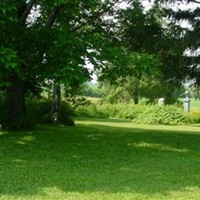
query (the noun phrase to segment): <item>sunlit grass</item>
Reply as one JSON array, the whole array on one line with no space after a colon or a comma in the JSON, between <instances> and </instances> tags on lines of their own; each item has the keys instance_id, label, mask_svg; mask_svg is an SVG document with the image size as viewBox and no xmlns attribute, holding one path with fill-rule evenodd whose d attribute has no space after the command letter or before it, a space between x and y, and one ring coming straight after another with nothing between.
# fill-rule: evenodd
<instances>
[{"instance_id":1,"label":"sunlit grass","mask_svg":"<svg viewBox=\"0 0 200 200\"><path fill-rule=\"evenodd\" d=\"M190 105L191 107L191 111L200 111L200 100L191 99Z\"/></svg>"},{"instance_id":2,"label":"sunlit grass","mask_svg":"<svg viewBox=\"0 0 200 200\"><path fill-rule=\"evenodd\" d=\"M40 126L33 132L24 132L5 133L0 135L0 200L58 200L62 199L73 200L130 200L134 199L169 200L181 200L200 199L200 125L186 126L157 126L135 125L128 120L104 119L77 119L75 127L53 126Z\"/></svg>"}]
</instances>

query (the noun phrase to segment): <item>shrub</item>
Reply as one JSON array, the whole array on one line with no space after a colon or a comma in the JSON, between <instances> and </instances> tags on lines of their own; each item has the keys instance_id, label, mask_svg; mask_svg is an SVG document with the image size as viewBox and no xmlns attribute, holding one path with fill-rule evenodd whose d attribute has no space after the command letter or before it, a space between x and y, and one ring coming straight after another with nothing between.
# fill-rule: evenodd
<instances>
[{"instance_id":1,"label":"shrub","mask_svg":"<svg viewBox=\"0 0 200 200\"><path fill-rule=\"evenodd\" d=\"M66 103L62 102L61 105L60 109L57 115L57 122L62 124L71 126L74 125L74 122L72 118L72 111L68 105Z\"/></svg>"},{"instance_id":2,"label":"shrub","mask_svg":"<svg viewBox=\"0 0 200 200\"><path fill-rule=\"evenodd\" d=\"M29 130L33 129L36 123L49 123L51 124L56 122L59 123L66 125L74 125L74 122L72 118L72 111L68 105L64 102L61 103L60 111L56 114L52 114L51 110L52 102L53 101L43 98L39 99L34 97L35 96L30 96L26 98L26 116L15 120L12 122L6 123L5 116L6 111L5 108L5 102L3 96L0 92L0 124L3 125L4 129L9 130Z\"/></svg>"},{"instance_id":3,"label":"shrub","mask_svg":"<svg viewBox=\"0 0 200 200\"><path fill-rule=\"evenodd\" d=\"M27 112L32 119L33 120L38 123L49 123L51 124L56 123L60 123L66 125L74 125L74 122L72 118L72 111L68 105L64 102L61 102L60 111L57 113L52 113L51 110L52 105L52 101L48 99L44 99L28 98L27 101Z\"/></svg>"},{"instance_id":4,"label":"shrub","mask_svg":"<svg viewBox=\"0 0 200 200\"><path fill-rule=\"evenodd\" d=\"M38 121L36 122L43 123L47 123L51 124L55 122L54 117L51 112L52 101L47 99L41 99L41 100L37 102L38 110Z\"/></svg>"},{"instance_id":5,"label":"shrub","mask_svg":"<svg viewBox=\"0 0 200 200\"><path fill-rule=\"evenodd\" d=\"M157 125L155 124L170 125L181 125L189 123L189 115L182 110L184 109L174 106L170 105L166 106L151 106L144 112L139 115L138 116L134 121L135 123L146 124L152 124Z\"/></svg>"},{"instance_id":6,"label":"shrub","mask_svg":"<svg viewBox=\"0 0 200 200\"><path fill-rule=\"evenodd\" d=\"M190 115L191 123L200 123L200 111L194 111L190 112Z\"/></svg>"},{"instance_id":7,"label":"shrub","mask_svg":"<svg viewBox=\"0 0 200 200\"><path fill-rule=\"evenodd\" d=\"M105 113L105 110L101 109L101 106L97 106L96 104L89 104L91 105L79 106L75 109L75 115L85 117L92 117L103 118L107 118L109 117L106 111Z\"/></svg>"},{"instance_id":8,"label":"shrub","mask_svg":"<svg viewBox=\"0 0 200 200\"><path fill-rule=\"evenodd\" d=\"M140 113L144 110L146 106L142 105L137 105L131 104L120 103L116 104L104 104L101 106L103 111L108 113L106 114L110 117L122 118L127 119L132 119L136 118L139 114Z\"/></svg>"},{"instance_id":9,"label":"shrub","mask_svg":"<svg viewBox=\"0 0 200 200\"><path fill-rule=\"evenodd\" d=\"M18 118L18 119L11 122L8 123L10 124L3 124L3 128L6 130L12 131L15 130L13 131L21 130L19 131L23 130L21 131L25 130L23 131L28 130L32 130L34 128L35 124L35 122L30 119L29 116L24 117Z\"/></svg>"},{"instance_id":10,"label":"shrub","mask_svg":"<svg viewBox=\"0 0 200 200\"><path fill-rule=\"evenodd\" d=\"M105 118L112 117L116 118L133 119L137 117L141 112L145 110L146 106L142 105L126 104L120 103L116 104L104 103L102 104L99 102L95 103L91 103L90 105L84 106L78 106L75 110L75 114L79 116L88 117L96 117Z\"/></svg>"}]
</instances>

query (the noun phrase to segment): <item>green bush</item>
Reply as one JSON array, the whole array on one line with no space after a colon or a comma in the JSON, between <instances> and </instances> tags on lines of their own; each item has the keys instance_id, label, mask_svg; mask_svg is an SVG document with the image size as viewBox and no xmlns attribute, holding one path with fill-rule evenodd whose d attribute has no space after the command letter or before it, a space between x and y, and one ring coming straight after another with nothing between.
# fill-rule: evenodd
<instances>
[{"instance_id":1,"label":"green bush","mask_svg":"<svg viewBox=\"0 0 200 200\"><path fill-rule=\"evenodd\" d=\"M84 106L78 106L75 110L75 114L79 116L86 117L97 117L106 118L111 117L116 118L133 119L137 117L141 112L145 110L146 106L142 105L126 104L121 103L115 104L103 103L96 102L98 103L91 103L90 105Z\"/></svg>"},{"instance_id":2,"label":"green bush","mask_svg":"<svg viewBox=\"0 0 200 200\"><path fill-rule=\"evenodd\" d=\"M135 123L144 124L150 124L154 125L158 124L167 125L181 125L186 124L190 122L189 115L182 110L184 109L175 106L169 105L165 105L167 106L151 106L144 112L139 115L138 116L134 121Z\"/></svg>"},{"instance_id":3,"label":"green bush","mask_svg":"<svg viewBox=\"0 0 200 200\"><path fill-rule=\"evenodd\" d=\"M35 126L35 122L30 119L29 116L25 116L27 117L22 117L12 121L13 122L9 122L9 124L3 124L3 128L6 130L12 131L15 130L13 131L21 130L19 131L23 130L21 131L25 130L23 131L28 130L32 130Z\"/></svg>"},{"instance_id":4,"label":"green bush","mask_svg":"<svg viewBox=\"0 0 200 200\"><path fill-rule=\"evenodd\" d=\"M102 111L101 106L98 106L95 104L89 104L91 105L79 106L75 109L75 114L76 116L87 117L92 117L103 118L107 118L109 117L106 111L105 113L105 110L103 110Z\"/></svg>"},{"instance_id":5,"label":"green bush","mask_svg":"<svg viewBox=\"0 0 200 200\"><path fill-rule=\"evenodd\" d=\"M74 122L72 118L72 111L68 105L66 103L62 102L61 105L60 109L57 115L57 119L58 123L61 123L62 124L71 126L74 125Z\"/></svg>"},{"instance_id":6,"label":"green bush","mask_svg":"<svg viewBox=\"0 0 200 200\"><path fill-rule=\"evenodd\" d=\"M68 105L62 101L61 105L60 110L57 114L52 114L51 110L52 102L51 100L45 99L43 98L39 99L32 96L27 97L26 100L26 116L18 119L14 120L8 124L5 121L5 112L6 114L5 106L5 102L2 95L0 93L0 124L3 125L4 129L9 130L29 130L33 129L36 123L49 123L51 124L57 122L55 123L60 123L66 125L74 125L74 122L72 118L72 111Z\"/></svg>"},{"instance_id":7,"label":"green bush","mask_svg":"<svg viewBox=\"0 0 200 200\"><path fill-rule=\"evenodd\" d=\"M105 118L115 118L132 119L134 123L143 124L152 124L175 125L179 125L191 123L200 123L200 112L192 112L189 114L183 111L183 107L179 104L173 105L157 106L159 105L144 105L138 104L138 105L122 103L112 104L108 103L94 102L87 105L81 105L76 107L74 111L76 116L88 117Z\"/></svg>"},{"instance_id":8,"label":"green bush","mask_svg":"<svg viewBox=\"0 0 200 200\"><path fill-rule=\"evenodd\" d=\"M51 100L42 98L43 99L39 99L33 98L32 97L27 99L27 111L28 115L32 118L32 122L34 119L36 123L49 123L51 124L56 123L60 123L66 125L74 125L74 122L72 118L72 111L68 105L64 102L61 102L60 111L57 113L53 113L51 112L52 102Z\"/></svg>"},{"instance_id":9,"label":"green bush","mask_svg":"<svg viewBox=\"0 0 200 200\"><path fill-rule=\"evenodd\" d=\"M200 111L193 111L190 113L191 123L200 123Z\"/></svg>"},{"instance_id":10,"label":"green bush","mask_svg":"<svg viewBox=\"0 0 200 200\"><path fill-rule=\"evenodd\" d=\"M137 117L145 108L147 106L141 105L127 104L123 103L120 103L116 104L105 104L101 105L101 110L103 110L103 111L108 113L106 114L110 117L120 118L129 119L133 119Z\"/></svg>"},{"instance_id":11,"label":"green bush","mask_svg":"<svg viewBox=\"0 0 200 200\"><path fill-rule=\"evenodd\" d=\"M52 115L51 111L52 101L47 99L41 99L41 100L37 102L38 110L38 121L36 122L41 123L47 123L51 124L55 122L54 118L56 118Z\"/></svg>"},{"instance_id":12,"label":"green bush","mask_svg":"<svg viewBox=\"0 0 200 200\"><path fill-rule=\"evenodd\" d=\"M40 117L39 111L40 113L39 103L40 100L36 98L31 96L32 97L27 97L26 100L26 112L29 117L30 120L36 123L37 123Z\"/></svg>"}]
</instances>

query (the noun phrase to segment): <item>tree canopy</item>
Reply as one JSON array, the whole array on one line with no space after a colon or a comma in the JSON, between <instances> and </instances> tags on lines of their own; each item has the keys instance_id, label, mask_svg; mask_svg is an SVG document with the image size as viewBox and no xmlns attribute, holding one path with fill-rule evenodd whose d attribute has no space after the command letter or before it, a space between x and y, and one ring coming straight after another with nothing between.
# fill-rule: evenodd
<instances>
[{"instance_id":1,"label":"tree canopy","mask_svg":"<svg viewBox=\"0 0 200 200\"><path fill-rule=\"evenodd\" d=\"M171 88L171 92L182 85L183 82L188 79L194 79L197 85L199 82L200 73L199 62L199 24L199 7L194 5L193 4L194 9L184 9L186 10L177 9L183 4L190 5L190 1L151 1L151 5L150 9L146 10L141 1L130 1L129 6L125 9L118 11L118 31L116 32L118 36L120 45L125 51L127 56L126 59L127 62L123 64L120 63L120 67L117 65L107 68L103 71L113 77L116 83L120 82L123 84L122 80L125 79L134 80L134 84L132 81L132 91L137 91L139 81L141 80L144 75L147 76L153 77L163 85L165 85L166 96L169 96L169 88ZM184 28L181 24L185 22L186 26ZM107 79L109 79L109 75L107 75Z\"/></svg>"},{"instance_id":2,"label":"tree canopy","mask_svg":"<svg viewBox=\"0 0 200 200\"><path fill-rule=\"evenodd\" d=\"M13 122L14 124L18 123L26 118L25 101L25 95L29 85L33 86L44 83L45 80L53 80L59 82L66 82L74 85L78 85L89 78L89 71L84 67L86 60L90 60L93 64L98 65L95 58L98 57L99 51L111 46L110 31L112 25L109 20L104 20L104 16L113 12L114 7L120 0L114 0L101 1L97 0L77 1L60 0L48 1L44 0L40 1L34 0L24 1L26 0L15 1L7 0L1 2L0 11L1 36L0 43L0 65L1 73L0 77L1 85L5 89L6 107L6 118L7 124Z\"/></svg>"}]
</instances>

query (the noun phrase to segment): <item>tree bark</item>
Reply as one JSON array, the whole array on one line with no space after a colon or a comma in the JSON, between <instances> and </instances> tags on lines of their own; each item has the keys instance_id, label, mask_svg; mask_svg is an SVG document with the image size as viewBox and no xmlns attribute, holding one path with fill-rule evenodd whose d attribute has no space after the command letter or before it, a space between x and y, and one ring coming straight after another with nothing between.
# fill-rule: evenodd
<instances>
[{"instance_id":1,"label":"tree bark","mask_svg":"<svg viewBox=\"0 0 200 200\"><path fill-rule=\"evenodd\" d=\"M24 81L19 78L16 74L12 74L14 75L9 76L8 81L9 79L10 84L6 89L5 95L6 105L6 118L5 116L6 122L6 127L10 127L14 129L16 128L13 126L17 126L18 128L15 129L22 129L20 127L21 126L20 123L24 123L20 120L25 120L26 116L25 97L25 86Z\"/></svg>"},{"instance_id":2,"label":"tree bark","mask_svg":"<svg viewBox=\"0 0 200 200\"><path fill-rule=\"evenodd\" d=\"M22 14L21 13L21 17L19 21L22 26L25 26L28 15L29 15L32 8L34 4L35 0L30 0L26 5L24 10Z\"/></svg>"}]
</instances>

